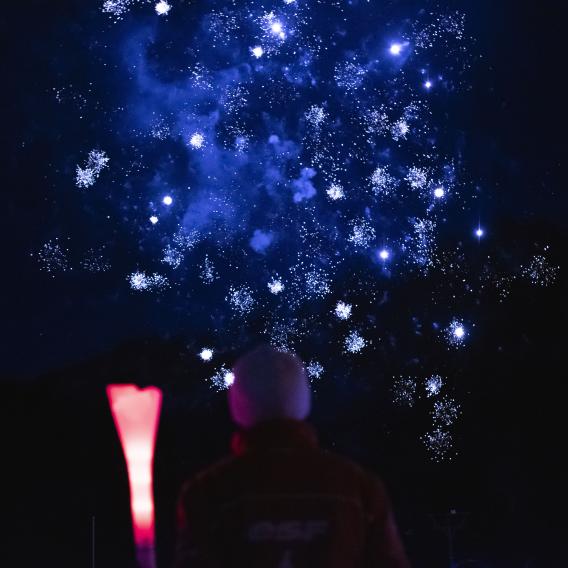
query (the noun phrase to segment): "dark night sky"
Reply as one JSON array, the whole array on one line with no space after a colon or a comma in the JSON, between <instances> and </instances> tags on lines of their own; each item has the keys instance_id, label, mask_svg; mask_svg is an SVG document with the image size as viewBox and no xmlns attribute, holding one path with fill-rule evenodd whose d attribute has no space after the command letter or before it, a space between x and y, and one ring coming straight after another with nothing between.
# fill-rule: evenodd
<instances>
[{"instance_id":1,"label":"dark night sky","mask_svg":"<svg viewBox=\"0 0 568 568\"><path fill-rule=\"evenodd\" d=\"M328 381L319 383L313 419L320 430L323 443L381 472L393 492L405 538L416 566L444 565L444 539L433 530L428 515L454 507L471 515L458 543L460 558L474 558L479 566L550 566L559 560L561 518L556 504L563 491L560 465L563 358L566 318L564 249L566 234L563 160L566 154L564 111L565 102L562 19L554 2L478 1L438 3L445 10L457 8L465 12L475 58L466 79L472 89L444 100L450 119L443 127L459 134L454 141L469 179L482 188L478 201L453 217L443 238L452 239L457 226L477 207L490 234L485 250L511 270L548 244L551 264L560 266L559 278L548 288L516 280L504 302L493 291L464 304L464 312L477 324L467 347L454 353L429 333L417 344L401 322L412 319L420 302L427 306L418 316L429 322L445 312L429 307L431 289L437 289L439 302L453 294L435 281L428 288L414 278L393 280L380 324L397 339L378 350L378 359L364 355L351 362L338 361ZM71 181L75 166L90 149L113 140L115 157L130 140L118 126L103 140L97 140L109 115L89 104L87 125L82 126L54 104L52 89L74 83L83 94L103 84L96 97L102 108L111 108L131 86L115 68L105 73L97 62L104 50L96 41L98 27L103 26L108 40L136 31L138 24L111 24L98 10L99 3L67 0L54 3L37 1L3 8L2 23L4 186L3 295L2 375L9 395L5 417L20 434L7 445L16 478L21 465L25 482L34 487L14 510L14 525L21 534L31 535L46 550L47 566L86 566L90 517L95 511L101 522L101 558L108 566L129 565L128 512L115 504L125 502L124 473L101 389L108 380L131 380L162 385L166 396L157 463L158 513L164 520L158 534L164 566L169 557L172 506L180 479L223 453L230 430L222 396L210 390L193 354L211 339L204 327L189 331L187 302L176 307L176 295L135 296L127 287L125 275L137 236L125 224L108 226L100 220L112 206L102 198L84 205ZM432 464L418 440L427 419L427 406L402 411L387 401L392 376L435 371L446 376L464 412L454 431L458 457L450 464ZM40 271L33 254L47 239L69 235L84 250L103 241L113 246L113 269L97 276L81 273L52 276ZM253 332L243 339L232 335L219 350L228 362L256 337ZM391 15L415 13L422 2L387 2ZM464 254L474 269L482 269L483 258L477 247L465 245ZM43 532L34 516L39 502L51 529ZM37 462L51 495L37 488ZM189 444L185 434L198 428L207 434ZM202 321L208 306L196 307L191 321ZM39 453L36 461L24 447L27 442ZM72 541L63 553L57 544Z\"/></svg>"},{"instance_id":2,"label":"dark night sky","mask_svg":"<svg viewBox=\"0 0 568 568\"><path fill-rule=\"evenodd\" d=\"M96 92L99 105L111 108L119 99L112 99L123 80L118 73L89 65L90 52L101 58L96 39L98 26L104 26L106 41L116 40L116 29L131 33L135 27L123 23L111 24L95 8L72 2L58 3L56 8L36 1L25 17L3 17L7 27L3 37L11 56L3 58L10 88L5 91L5 180L6 194L4 312L11 328L3 345L3 370L9 374L32 374L71 360L77 360L139 334L186 332L188 305L176 305L176 300L133 297L124 281L130 255L135 254L130 229L105 225L108 202L81 203L69 181L74 168L73 160L82 158L75 148L96 146L102 130L96 127L110 116L89 105L88 126L81 126L81 121L66 119L66 113L78 114L71 104L61 112L54 104L53 89L74 84L78 93ZM475 38L470 51L481 56L466 77L471 90L446 99L452 122L445 127L456 131L468 179L482 187L481 197L469 210L478 213L492 233L487 250L518 265L544 245L551 244L553 265L560 254L559 247L565 234L563 216L566 201L561 189L562 117L562 90L559 82L560 33L554 32L559 20L542 5L536 12L516 3L464 2L454 4L468 15L467 33ZM54 236L80 251L106 243L114 255L111 273L62 275L52 279L40 271L36 260L29 255ZM389 13L414 14L419 3L390 2ZM119 146L123 136L118 127L110 135ZM455 224L471 220L452 212ZM85 73L92 68L97 75Z\"/></svg>"}]
</instances>

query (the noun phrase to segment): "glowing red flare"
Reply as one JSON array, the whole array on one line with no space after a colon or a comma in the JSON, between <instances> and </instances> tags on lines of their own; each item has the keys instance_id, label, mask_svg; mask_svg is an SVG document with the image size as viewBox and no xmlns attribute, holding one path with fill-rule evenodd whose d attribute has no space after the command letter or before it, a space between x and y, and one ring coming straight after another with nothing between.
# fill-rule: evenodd
<instances>
[{"instance_id":1,"label":"glowing red flare","mask_svg":"<svg viewBox=\"0 0 568 568\"><path fill-rule=\"evenodd\" d=\"M138 550L139 564L148 565L148 551L154 548L155 531L153 491L153 458L163 392L155 386L140 390L136 385L128 384L126 385L107 385L107 393L114 422L119 435L127 466L130 487L131 509L135 542ZM140 554L143 549L146 553Z\"/></svg>"}]
</instances>

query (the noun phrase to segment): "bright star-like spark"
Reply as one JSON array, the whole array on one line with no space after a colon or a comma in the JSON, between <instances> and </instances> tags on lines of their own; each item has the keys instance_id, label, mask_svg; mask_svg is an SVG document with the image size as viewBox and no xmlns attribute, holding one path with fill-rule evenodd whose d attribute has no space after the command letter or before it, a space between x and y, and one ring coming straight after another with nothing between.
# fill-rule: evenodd
<instances>
[{"instance_id":1,"label":"bright star-like spark","mask_svg":"<svg viewBox=\"0 0 568 568\"><path fill-rule=\"evenodd\" d=\"M428 80L424 83L424 87L428 90L432 88L433 84L430 80Z\"/></svg>"},{"instance_id":2,"label":"bright star-like spark","mask_svg":"<svg viewBox=\"0 0 568 568\"><path fill-rule=\"evenodd\" d=\"M383 249L379 252L379 257L383 260L388 260L390 256L389 250Z\"/></svg>"},{"instance_id":3,"label":"bright star-like spark","mask_svg":"<svg viewBox=\"0 0 568 568\"><path fill-rule=\"evenodd\" d=\"M167 2L164 0L160 0L155 6L155 10L158 15L167 15L171 9L171 5Z\"/></svg>"},{"instance_id":4,"label":"bright star-like spark","mask_svg":"<svg viewBox=\"0 0 568 568\"><path fill-rule=\"evenodd\" d=\"M227 388L231 386L234 383L235 377L234 373L231 371L226 371L223 376L224 383Z\"/></svg>"},{"instance_id":5,"label":"bright star-like spark","mask_svg":"<svg viewBox=\"0 0 568 568\"><path fill-rule=\"evenodd\" d=\"M434 191L434 197L438 199L444 197L445 193L445 192L444 188L440 187L436 187Z\"/></svg>"},{"instance_id":6,"label":"bright star-like spark","mask_svg":"<svg viewBox=\"0 0 568 568\"><path fill-rule=\"evenodd\" d=\"M213 356L213 349L209 348L203 348L199 354L199 356L203 361L207 362L211 360Z\"/></svg>"},{"instance_id":7,"label":"bright star-like spark","mask_svg":"<svg viewBox=\"0 0 568 568\"><path fill-rule=\"evenodd\" d=\"M263 56L264 52L263 48L260 46L256 46L252 48L251 49L251 53L252 53L254 57L259 58Z\"/></svg>"},{"instance_id":8,"label":"bright star-like spark","mask_svg":"<svg viewBox=\"0 0 568 568\"><path fill-rule=\"evenodd\" d=\"M455 348L458 348L463 346L468 334L465 325L461 321L457 319L453 319L448 326L444 331L445 338L449 345Z\"/></svg>"},{"instance_id":9,"label":"bright star-like spark","mask_svg":"<svg viewBox=\"0 0 568 568\"><path fill-rule=\"evenodd\" d=\"M475 235L479 238L483 237L484 235L484 230L480 227L478 227L475 231Z\"/></svg>"},{"instance_id":10,"label":"bright star-like spark","mask_svg":"<svg viewBox=\"0 0 568 568\"><path fill-rule=\"evenodd\" d=\"M401 54L403 47L404 46L400 43L394 43L390 46L389 50L391 54L397 56Z\"/></svg>"},{"instance_id":11,"label":"bright star-like spark","mask_svg":"<svg viewBox=\"0 0 568 568\"><path fill-rule=\"evenodd\" d=\"M199 132L196 132L191 135L189 143L193 148L198 149L202 148L204 144L205 140L203 134Z\"/></svg>"},{"instance_id":12,"label":"bright star-like spark","mask_svg":"<svg viewBox=\"0 0 568 568\"><path fill-rule=\"evenodd\" d=\"M167 205L168 206L172 205L173 201L173 198L169 195L165 195L162 200L163 204Z\"/></svg>"},{"instance_id":13,"label":"bright star-like spark","mask_svg":"<svg viewBox=\"0 0 568 568\"><path fill-rule=\"evenodd\" d=\"M154 215L152 215L149 219L150 223L154 225L158 222L158 217Z\"/></svg>"},{"instance_id":14,"label":"bright star-like spark","mask_svg":"<svg viewBox=\"0 0 568 568\"><path fill-rule=\"evenodd\" d=\"M212 387L218 391L226 390L234 383L235 377L234 373L229 369L223 366L217 370L209 379L211 383Z\"/></svg>"}]
</instances>

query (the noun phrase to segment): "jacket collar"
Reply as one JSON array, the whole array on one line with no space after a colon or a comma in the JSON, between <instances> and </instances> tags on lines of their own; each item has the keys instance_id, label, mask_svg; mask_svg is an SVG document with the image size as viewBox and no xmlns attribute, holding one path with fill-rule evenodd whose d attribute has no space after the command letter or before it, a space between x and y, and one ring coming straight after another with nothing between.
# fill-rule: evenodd
<instances>
[{"instance_id":1,"label":"jacket collar","mask_svg":"<svg viewBox=\"0 0 568 568\"><path fill-rule=\"evenodd\" d=\"M301 421L285 419L279 419L262 422L252 428L238 431L234 433L231 442L231 447L234 454L239 456L252 451L260 451L277 448L314 448L318 446L317 436L315 431L312 426L305 422Z\"/></svg>"}]
</instances>

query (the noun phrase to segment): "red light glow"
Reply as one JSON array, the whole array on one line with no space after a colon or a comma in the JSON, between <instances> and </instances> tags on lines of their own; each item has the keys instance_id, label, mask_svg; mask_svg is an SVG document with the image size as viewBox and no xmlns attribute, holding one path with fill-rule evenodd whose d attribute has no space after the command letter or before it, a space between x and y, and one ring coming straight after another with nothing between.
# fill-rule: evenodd
<instances>
[{"instance_id":1,"label":"red light glow","mask_svg":"<svg viewBox=\"0 0 568 568\"><path fill-rule=\"evenodd\" d=\"M148 553L140 554L144 550L153 550L155 538L155 528L153 490L153 458L162 399L162 391L156 387L141 389L132 384L107 385L107 394L113 418L121 443L127 466L130 488L131 510L135 542L138 552L139 562L148 557ZM147 560L142 563L146 565Z\"/></svg>"}]
</instances>

